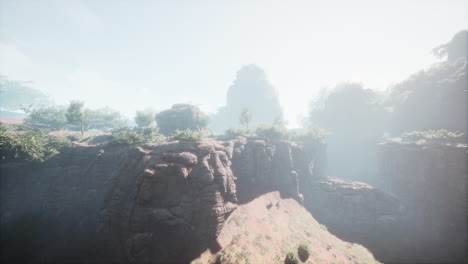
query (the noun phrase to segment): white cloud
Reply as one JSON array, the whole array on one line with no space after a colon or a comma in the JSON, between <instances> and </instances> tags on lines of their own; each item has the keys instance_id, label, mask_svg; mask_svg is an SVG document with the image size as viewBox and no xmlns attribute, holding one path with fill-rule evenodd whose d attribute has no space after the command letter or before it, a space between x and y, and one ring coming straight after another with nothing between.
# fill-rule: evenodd
<instances>
[{"instance_id":1,"label":"white cloud","mask_svg":"<svg viewBox=\"0 0 468 264\"><path fill-rule=\"evenodd\" d=\"M10 79L25 80L30 80L32 76L31 75L34 69L34 65L30 58L26 55L14 45L5 43L0 43L0 73L6 76Z\"/></svg>"}]
</instances>

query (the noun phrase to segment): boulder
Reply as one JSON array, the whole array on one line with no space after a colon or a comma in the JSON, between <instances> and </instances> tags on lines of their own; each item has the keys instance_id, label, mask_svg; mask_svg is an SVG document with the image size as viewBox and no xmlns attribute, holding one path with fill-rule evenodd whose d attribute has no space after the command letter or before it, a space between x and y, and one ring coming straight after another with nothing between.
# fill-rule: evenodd
<instances>
[{"instance_id":1,"label":"boulder","mask_svg":"<svg viewBox=\"0 0 468 264\"><path fill-rule=\"evenodd\" d=\"M156 115L156 121L158 125L159 129L161 133L167 136L172 134L176 129L180 130L184 130L188 129L193 130L203 130L206 125L206 115L196 106L188 104L175 104L169 109L161 112Z\"/></svg>"}]
</instances>

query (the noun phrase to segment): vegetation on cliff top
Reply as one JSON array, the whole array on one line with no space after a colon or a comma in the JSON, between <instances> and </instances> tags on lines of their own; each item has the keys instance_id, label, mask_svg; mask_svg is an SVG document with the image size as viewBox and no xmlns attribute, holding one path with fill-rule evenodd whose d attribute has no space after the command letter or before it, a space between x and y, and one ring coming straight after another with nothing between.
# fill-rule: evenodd
<instances>
[{"instance_id":1,"label":"vegetation on cliff top","mask_svg":"<svg viewBox=\"0 0 468 264\"><path fill-rule=\"evenodd\" d=\"M159 133L159 128L152 126L147 127L140 127L132 128L126 127L112 131L112 135L113 139L112 143L119 145L133 145L147 143L159 143L164 140L164 136Z\"/></svg>"},{"instance_id":2,"label":"vegetation on cliff top","mask_svg":"<svg viewBox=\"0 0 468 264\"><path fill-rule=\"evenodd\" d=\"M196 142L202 140L206 135L204 131L190 130L191 129L182 130L178 130L178 129L173 132L172 137L175 140L185 141L192 142Z\"/></svg>"},{"instance_id":3,"label":"vegetation on cliff top","mask_svg":"<svg viewBox=\"0 0 468 264\"><path fill-rule=\"evenodd\" d=\"M31 130L21 131L9 131L2 125L0 128L0 138L1 160L14 161L22 161L43 162L58 154L62 148L69 146L71 142L67 139L54 137L42 131L35 131Z\"/></svg>"},{"instance_id":4,"label":"vegetation on cliff top","mask_svg":"<svg viewBox=\"0 0 468 264\"><path fill-rule=\"evenodd\" d=\"M408 132L402 133L401 137L405 140L412 141L424 140L431 141L451 141L455 140L459 141L463 138L464 134L459 132L455 132L443 129L439 129L441 130L428 130L418 131Z\"/></svg>"}]
</instances>

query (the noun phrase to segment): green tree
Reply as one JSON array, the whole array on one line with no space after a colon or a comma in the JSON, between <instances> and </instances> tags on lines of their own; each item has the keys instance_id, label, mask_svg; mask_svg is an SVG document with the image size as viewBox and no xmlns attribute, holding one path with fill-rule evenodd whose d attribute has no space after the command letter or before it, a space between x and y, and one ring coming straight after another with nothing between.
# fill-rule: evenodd
<instances>
[{"instance_id":1,"label":"green tree","mask_svg":"<svg viewBox=\"0 0 468 264\"><path fill-rule=\"evenodd\" d=\"M127 120L123 117L121 113L108 107L103 108L94 110L85 110L86 116L86 123L85 127L87 130L92 129L96 129L106 131L123 127L127 126Z\"/></svg>"},{"instance_id":2,"label":"green tree","mask_svg":"<svg viewBox=\"0 0 468 264\"><path fill-rule=\"evenodd\" d=\"M136 115L134 120L138 127L142 128L151 126L154 122L155 121L154 116L154 114L149 111L138 111L137 110Z\"/></svg>"},{"instance_id":3,"label":"green tree","mask_svg":"<svg viewBox=\"0 0 468 264\"><path fill-rule=\"evenodd\" d=\"M242 108L239 119L239 123L244 126L248 129L248 128L253 116L251 110L249 108L245 107L243 108Z\"/></svg>"},{"instance_id":4,"label":"green tree","mask_svg":"<svg viewBox=\"0 0 468 264\"><path fill-rule=\"evenodd\" d=\"M31 110L25 107L23 109L27 115L24 121L24 124L31 129L35 130L42 129L49 131L58 130L64 129L67 125L67 120L65 114L67 109L63 106L45 106L43 107L35 108Z\"/></svg>"},{"instance_id":5,"label":"green tree","mask_svg":"<svg viewBox=\"0 0 468 264\"><path fill-rule=\"evenodd\" d=\"M84 133L84 121L86 118L86 111L84 108L84 102L80 101L71 101L69 106L67 109L66 116L68 123L78 125L79 123L80 127L80 129L82 136Z\"/></svg>"}]
</instances>

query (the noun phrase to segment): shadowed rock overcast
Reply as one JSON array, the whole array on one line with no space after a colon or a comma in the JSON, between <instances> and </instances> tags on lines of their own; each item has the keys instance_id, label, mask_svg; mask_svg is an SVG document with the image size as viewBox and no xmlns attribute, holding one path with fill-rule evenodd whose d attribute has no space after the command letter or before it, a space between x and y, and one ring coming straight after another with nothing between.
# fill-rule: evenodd
<instances>
[{"instance_id":1,"label":"shadowed rock overcast","mask_svg":"<svg viewBox=\"0 0 468 264\"><path fill-rule=\"evenodd\" d=\"M468 3L464 1L351 1L245 1L231 2L209 1L138 1L11 1L0 0L0 73L11 80L31 81L31 86L48 93L57 104L65 104L74 99L84 100L92 108L109 106L131 117L137 109L150 107L158 111L169 108L173 103L190 103L199 105L205 112L214 112L226 104L226 92L236 77L236 72L244 65L255 63L264 70L269 81L279 94L279 99L289 126L298 126L298 116L306 116L309 102L321 88L330 88L343 81L361 82L366 88L382 90L393 84L401 81L411 74L434 63L431 50L442 43L446 43L456 33L468 25Z\"/></svg>"}]
</instances>

